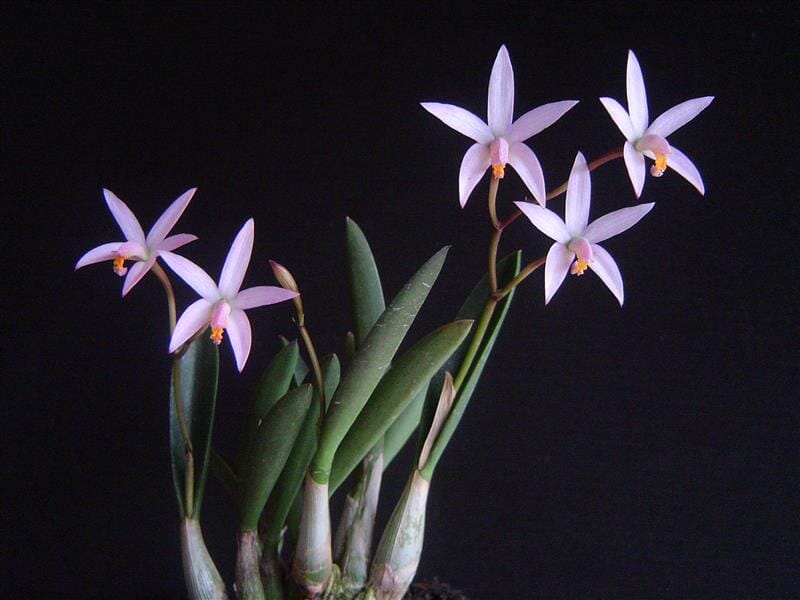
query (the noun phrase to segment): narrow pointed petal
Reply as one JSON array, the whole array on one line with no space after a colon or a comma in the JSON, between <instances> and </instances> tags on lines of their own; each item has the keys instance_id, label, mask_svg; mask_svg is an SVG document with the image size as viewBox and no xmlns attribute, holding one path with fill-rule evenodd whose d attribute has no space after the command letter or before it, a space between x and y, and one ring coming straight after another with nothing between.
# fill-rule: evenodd
<instances>
[{"instance_id":1,"label":"narrow pointed petal","mask_svg":"<svg viewBox=\"0 0 800 600\"><path fill-rule=\"evenodd\" d=\"M194 234L175 234L164 239L155 249L159 251L172 251L198 239Z\"/></svg>"},{"instance_id":2,"label":"narrow pointed petal","mask_svg":"<svg viewBox=\"0 0 800 600\"><path fill-rule=\"evenodd\" d=\"M240 288L250 261L254 237L254 221L252 218L247 221L234 239L223 266L219 282L219 290L223 297L231 298L236 295Z\"/></svg>"},{"instance_id":3,"label":"narrow pointed petal","mask_svg":"<svg viewBox=\"0 0 800 600\"><path fill-rule=\"evenodd\" d=\"M576 255L564 245L557 242L551 246L546 258L544 281L545 299L545 304L548 304L564 280L569 270L571 264Z\"/></svg>"},{"instance_id":4,"label":"narrow pointed petal","mask_svg":"<svg viewBox=\"0 0 800 600\"><path fill-rule=\"evenodd\" d=\"M615 100L611 98L601 97L600 101L626 139L630 141L634 139L634 129L630 117L623 107Z\"/></svg>"},{"instance_id":5,"label":"narrow pointed petal","mask_svg":"<svg viewBox=\"0 0 800 600\"><path fill-rule=\"evenodd\" d=\"M634 189L635 194L638 199L641 195L646 175L646 169L644 156L636 150L631 142L626 141L624 145L624 160L628 174Z\"/></svg>"},{"instance_id":6,"label":"narrow pointed petal","mask_svg":"<svg viewBox=\"0 0 800 600\"><path fill-rule=\"evenodd\" d=\"M232 346L238 370L242 371L250 353L252 336L250 323L248 318L243 310L233 309L229 316L227 327L228 336Z\"/></svg>"},{"instance_id":7,"label":"narrow pointed petal","mask_svg":"<svg viewBox=\"0 0 800 600\"><path fill-rule=\"evenodd\" d=\"M108 207L118 225L129 241L136 241L145 244L145 237L141 225L129 207L112 192L106 189L102 189Z\"/></svg>"},{"instance_id":8,"label":"narrow pointed petal","mask_svg":"<svg viewBox=\"0 0 800 600\"><path fill-rule=\"evenodd\" d=\"M191 188L185 192L180 196L166 209L153 226L147 236L147 244L151 247L156 247L161 243L174 226L188 205L193 196L197 188Z\"/></svg>"},{"instance_id":9,"label":"narrow pointed petal","mask_svg":"<svg viewBox=\"0 0 800 600\"><path fill-rule=\"evenodd\" d=\"M647 128L649 121L648 109L646 93L641 69L638 61L634 53L629 50L626 79L627 92L629 113L633 127L635 137L640 137Z\"/></svg>"},{"instance_id":10,"label":"narrow pointed petal","mask_svg":"<svg viewBox=\"0 0 800 600\"><path fill-rule=\"evenodd\" d=\"M668 167L673 169L695 187L702 196L705 192L703 180L698 170L692 161L683 153L673 146L671 146L671 151L668 158Z\"/></svg>"},{"instance_id":11,"label":"narrow pointed petal","mask_svg":"<svg viewBox=\"0 0 800 600\"><path fill-rule=\"evenodd\" d=\"M172 353L198 332L205 328L210 323L213 304L202 298L189 305L181 315L177 322L170 341L169 352Z\"/></svg>"},{"instance_id":12,"label":"narrow pointed petal","mask_svg":"<svg viewBox=\"0 0 800 600\"><path fill-rule=\"evenodd\" d=\"M535 204L526 202L515 202L515 204L520 210L533 224L538 229L543 233L552 239L562 244L566 244L570 241L571 237L564 222L552 211Z\"/></svg>"},{"instance_id":13,"label":"narrow pointed petal","mask_svg":"<svg viewBox=\"0 0 800 600\"><path fill-rule=\"evenodd\" d=\"M612 256L604 249L596 244L592 244L593 258L590 267L605 284L616 298L621 306L623 305L624 297L623 281L618 267Z\"/></svg>"},{"instance_id":14,"label":"narrow pointed petal","mask_svg":"<svg viewBox=\"0 0 800 600\"><path fill-rule=\"evenodd\" d=\"M123 297L138 283L151 268L156 259L155 255L146 261L137 261L129 268L123 285L122 292Z\"/></svg>"},{"instance_id":15,"label":"narrow pointed petal","mask_svg":"<svg viewBox=\"0 0 800 600\"><path fill-rule=\"evenodd\" d=\"M496 137L505 136L511 127L513 117L514 97L514 78L512 65L506 48L503 44L499 50L494 63L489 81L487 114L489 128Z\"/></svg>"},{"instance_id":16,"label":"narrow pointed petal","mask_svg":"<svg viewBox=\"0 0 800 600\"><path fill-rule=\"evenodd\" d=\"M539 204L544 207L546 203L546 192L543 172L538 159L533 151L528 146L520 142L513 144L510 148L508 161L518 174Z\"/></svg>"},{"instance_id":17,"label":"narrow pointed petal","mask_svg":"<svg viewBox=\"0 0 800 600\"><path fill-rule=\"evenodd\" d=\"M654 120L647 130L647 133L652 133L664 137L666 137L693 119L710 104L714 97L708 96L685 101L669 109Z\"/></svg>"},{"instance_id":18,"label":"narrow pointed petal","mask_svg":"<svg viewBox=\"0 0 800 600\"><path fill-rule=\"evenodd\" d=\"M220 297L220 293L215 283L205 271L193 262L179 255L166 251L161 251L160 256L175 273L180 277L201 296L212 303L217 301Z\"/></svg>"},{"instance_id":19,"label":"narrow pointed petal","mask_svg":"<svg viewBox=\"0 0 800 600\"><path fill-rule=\"evenodd\" d=\"M622 208L607 214L597 219L586 227L583 236L586 240L594 244L604 241L630 228L645 216L653 207L655 203L646 203L630 207Z\"/></svg>"},{"instance_id":20,"label":"narrow pointed petal","mask_svg":"<svg viewBox=\"0 0 800 600\"><path fill-rule=\"evenodd\" d=\"M479 143L484 144L489 143L495 138L487 124L474 114L460 107L454 105L448 104L429 102L422 102L421 106L438 118L448 126Z\"/></svg>"},{"instance_id":21,"label":"narrow pointed petal","mask_svg":"<svg viewBox=\"0 0 800 600\"><path fill-rule=\"evenodd\" d=\"M103 244L86 252L77 262L74 268L76 270L85 266L108 260L113 260L116 256L116 251L123 242L115 242Z\"/></svg>"},{"instance_id":22,"label":"narrow pointed petal","mask_svg":"<svg viewBox=\"0 0 800 600\"><path fill-rule=\"evenodd\" d=\"M459 178L459 199L461 207L464 207L470 195L488 167L490 166L490 154L489 147L483 144L477 143L469 148L464 156L460 167Z\"/></svg>"},{"instance_id":23,"label":"narrow pointed petal","mask_svg":"<svg viewBox=\"0 0 800 600\"><path fill-rule=\"evenodd\" d=\"M512 124L507 137L509 143L522 142L545 129L554 123L569 110L579 102L570 100L554 102L543 105L529 111L523 115Z\"/></svg>"},{"instance_id":24,"label":"narrow pointed petal","mask_svg":"<svg viewBox=\"0 0 800 600\"><path fill-rule=\"evenodd\" d=\"M256 286L240 291L233 300L233 307L244 310L277 303L289 300L299 295L299 293L275 286Z\"/></svg>"},{"instance_id":25,"label":"narrow pointed petal","mask_svg":"<svg viewBox=\"0 0 800 600\"><path fill-rule=\"evenodd\" d=\"M582 153L578 151L569 176L565 205L565 221L567 229L571 237L579 237L587 226L590 208L591 182L588 166Z\"/></svg>"}]
</instances>

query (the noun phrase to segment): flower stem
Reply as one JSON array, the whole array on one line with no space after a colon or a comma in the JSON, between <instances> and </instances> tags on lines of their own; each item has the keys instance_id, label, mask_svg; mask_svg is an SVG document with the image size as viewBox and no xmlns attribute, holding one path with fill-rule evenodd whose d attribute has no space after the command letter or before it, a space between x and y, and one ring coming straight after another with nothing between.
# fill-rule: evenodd
<instances>
[{"instance_id":1,"label":"flower stem","mask_svg":"<svg viewBox=\"0 0 800 600\"><path fill-rule=\"evenodd\" d=\"M297 326L305 346L311 362L315 380L315 384L317 388L320 400L320 412L317 424L318 433L321 434L321 427L325 417L326 407L326 401L321 369L317 354L309 332L305 325L304 314L300 306L296 304L297 308Z\"/></svg>"},{"instance_id":2,"label":"flower stem","mask_svg":"<svg viewBox=\"0 0 800 600\"><path fill-rule=\"evenodd\" d=\"M498 301L507 295L518 285L534 271L543 264L545 263L546 257L544 256L529 263L505 286L496 292L494 296Z\"/></svg>"},{"instance_id":3,"label":"flower stem","mask_svg":"<svg viewBox=\"0 0 800 600\"><path fill-rule=\"evenodd\" d=\"M174 292L170 281L167 275L157 262L152 265L152 270L163 285L167 299L169 316L169 325L170 335L174 331L176 320L176 305Z\"/></svg>"},{"instance_id":4,"label":"flower stem","mask_svg":"<svg viewBox=\"0 0 800 600\"><path fill-rule=\"evenodd\" d=\"M496 211L496 198L500 180L501 179L492 175L490 181L488 200L488 209L492 225L496 228L499 224Z\"/></svg>"},{"instance_id":5,"label":"flower stem","mask_svg":"<svg viewBox=\"0 0 800 600\"><path fill-rule=\"evenodd\" d=\"M466 352L453 382L454 392L457 392L469 372L475 357L482 342L492 316L497 305L498 300L492 293L489 298L476 325Z\"/></svg>"}]
</instances>

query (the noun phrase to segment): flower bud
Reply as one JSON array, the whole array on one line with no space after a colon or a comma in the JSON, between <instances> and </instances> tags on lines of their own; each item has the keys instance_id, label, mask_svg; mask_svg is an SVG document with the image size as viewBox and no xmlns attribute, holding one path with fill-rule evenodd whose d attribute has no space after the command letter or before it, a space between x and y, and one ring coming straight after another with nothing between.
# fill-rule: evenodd
<instances>
[{"instance_id":1,"label":"flower bud","mask_svg":"<svg viewBox=\"0 0 800 600\"><path fill-rule=\"evenodd\" d=\"M295 280L289 270L279 263L273 260L269 260L274 276L281 286L285 289L299 293L299 289Z\"/></svg>"}]
</instances>

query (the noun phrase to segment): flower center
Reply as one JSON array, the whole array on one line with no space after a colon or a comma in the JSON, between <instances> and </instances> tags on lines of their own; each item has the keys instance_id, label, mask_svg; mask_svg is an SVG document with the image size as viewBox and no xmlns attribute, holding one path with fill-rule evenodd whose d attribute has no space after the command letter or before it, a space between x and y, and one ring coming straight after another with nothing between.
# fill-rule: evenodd
<instances>
[{"instance_id":1,"label":"flower center","mask_svg":"<svg viewBox=\"0 0 800 600\"><path fill-rule=\"evenodd\" d=\"M113 259L113 269L114 273L121 277L125 275L128 271L127 267L124 267L124 262L127 257L119 255Z\"/></svg>"},{"instance_id":2,"label":"flower center","mask_svg":"<svg viewBox=\"0 0 800 600\"><path fill-rule=\"evenodd\" d=\"M214 305L212 312L210 324L211 324L211 333L210 338L215 345L220 345L223 338L223 333L228 321L228 317L231 311L231 306L227 301L222 300Z\"/></svg>"},{"instance_id":3,"label":"flower center","mask_svg":"<svg viewBox=\"0 0 800 600\"><path fill-rule=\"evenodd\" d=\"M223 336L224 328L220 327L212 327L210 338L215 345L220 345L222 341Z\"/></svg>"},{"instance_id":4,"label":"flower center","mask_svg":"<svg viewBox=\"0 0 800 600\"><path fill-rule=\"evenodd\" d=\"M664 173L667 167L667 158L665 154L655 152L655 163L651 166L650 171L651 175L655 177L661 177Z\"/></svg>"},{"instance_id":5,"label":"flower center","mask_svg":"<svg viewBox=\"0 0 800 600\"><path fill-rule=\"evenodd\" d=\"M579 276L583 275L589 264L587 260L578 258L572 265L570 270L571 274Z\"/></svg>"},{"instance_id":6,"label":"flower center","mask_svg":"<svg viewBox=\"0 0 800 600\"><path fill-rule=\"evenodd\" d=\"M568 249L575 253L576 259L571 266L570 271L571 274L579 276L583 275L593 258L593 253L590 242L582 238L574 238L569 244Z\"/></svg>"},{"instance_id":7,"label":"flower center","mask_svg":"<svg viewBox=\"0 0 800 600\"><path fill-rule=\"evenodd\" d=\"M509 148L508 142L503 138L497 138L490 143L490 158L492 169L493 178L499 179L504 177L504 172L505 166L508 162Z\"/></svg>"}]
</instances>

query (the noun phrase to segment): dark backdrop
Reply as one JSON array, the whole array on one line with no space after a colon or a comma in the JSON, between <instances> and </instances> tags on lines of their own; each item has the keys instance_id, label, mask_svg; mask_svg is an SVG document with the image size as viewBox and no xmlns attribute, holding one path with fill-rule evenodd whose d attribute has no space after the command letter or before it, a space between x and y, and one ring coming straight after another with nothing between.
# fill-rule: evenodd
<instances>
[{"instance_id":1,"label":"dark backdrop","mask_svg":"<svg viewBox=\"0 0 800 600\"><path fill-rule=\"evenodd\" d=\"M3 502L6 591L17 597L180 597L184 594L167 445L167 339L162 291L150 276L121 301L121 283L105 264L71 272L83 251L121 237L102 200L100 187L109 187L131 206L147 229L167 203L192 185L200 189L177 229L201 236L185 253L216 275L232 236L250 215L256 218L256 247L246 283L272 283L266 260L274 257L292 269L303 288L310 326L322 351L338 351L349 324L343 268L343 219L353 216L371 240L389 297L439 246L453 244L447 265L412 333L417 337L448 319L483 270L488 235L484 179L464 211L457 204L457 167L470 142L419 108L421 99L456 103L483 116L490 66L501 43L508 45L517 81L516 114L550 100L582 100L564 119L532 140L551 188L565 179L577 149L592 159L622 141L596 97L624 99L625 52L634 48L643 66L652 116L689 97L716 95L709 109L670 138L696 161L708 188L704 199L675 173L647 181L642 201L658 201L654 211L634 229L607 243L626 279L626 305L621 309L595 275L569 279L549 306L544 307L541 272L524 283L472 404L434 479L420 576L444 578L473 598L794 595L800 580L798 509L797 127L798 15L781 4L608 3L395 5L382 14L371 4L332 5L118 4L18 3L2 25L3 263L4 297ZM223 347L217 432L221 450L232 450L245 397L281 334L293 334L288 306L253 311L254 349L244 374L235 373L229 345ZM220 488L211 481L202 514L207 541L227 581L232 580L235 517ZM635 202L620 160L594 175L593 216ZM504 251L522 247L529 259L546 251L546 240L520 219L503 240ZM391 506L405 475L407 458L391 469L382 508ZM501 214L525 192L513 172L501 185ZM192 297L180 286L182 307Z\"/></svg>"}]
</instances>

